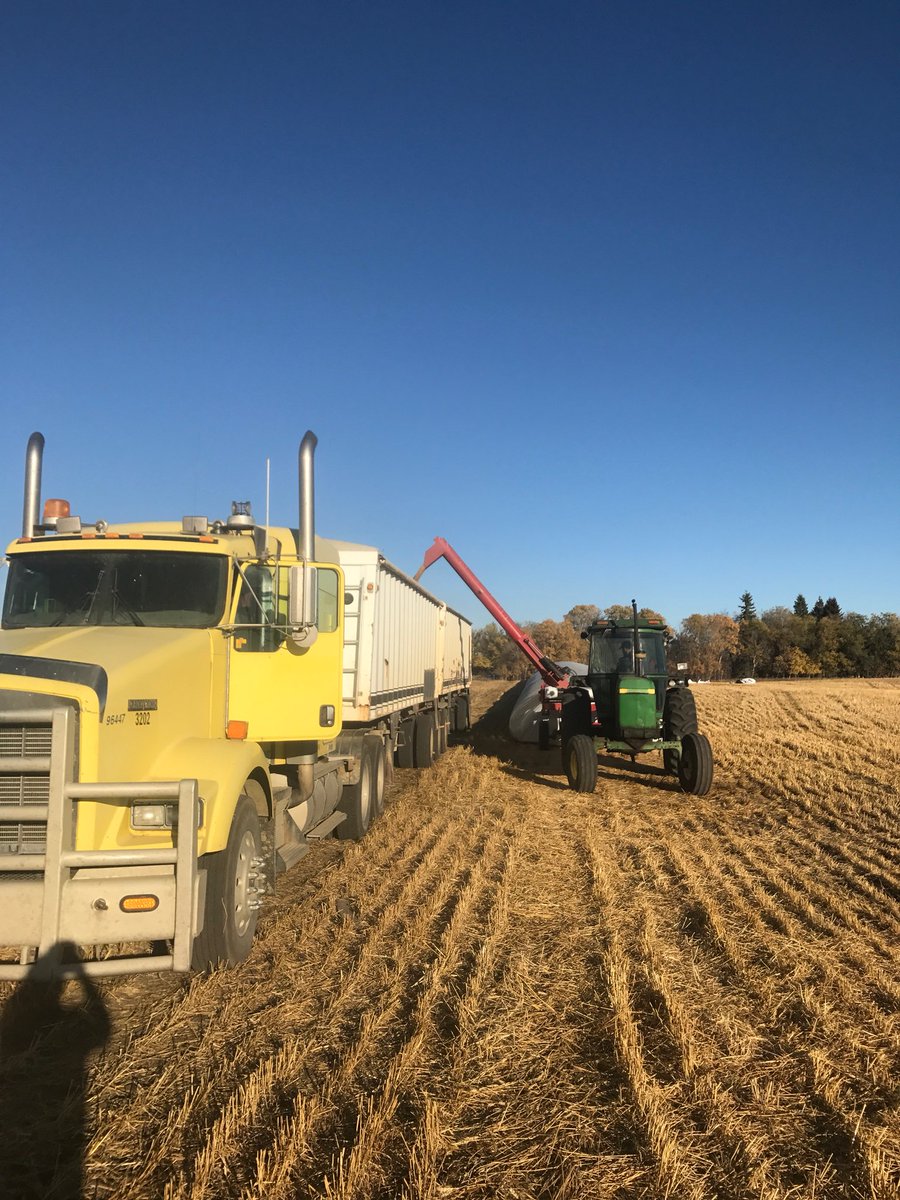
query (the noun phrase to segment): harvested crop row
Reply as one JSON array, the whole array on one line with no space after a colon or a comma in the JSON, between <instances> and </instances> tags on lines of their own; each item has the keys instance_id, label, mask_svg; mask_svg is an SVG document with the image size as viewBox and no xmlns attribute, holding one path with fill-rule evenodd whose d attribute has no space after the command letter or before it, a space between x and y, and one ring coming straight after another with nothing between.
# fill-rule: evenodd
<instances>
[{"instance_id":1,"label":"harvested crop row","mask_svg":"<svg viewBox=\"0 0 900 1200\"><path fill-rule=\"evenodd\" d=\"M897 773L892 732L900 723L900 687L859 684L697 688L701 724L714 742L718 778L707 798L687 797L656 767L601 758L596 795L569 792L555 756L509 742L504 729L511 701L503 684L487 684L472 747L454 747L429 772L401 772L384 815L361 845L325 843L294 870L263 915L258 942L242 967L184 981L168 977L116 981L100 992L114 1032L103 1054L93 1053L86 1088L59 1111L43 1103L65 1060L62 1029L0 1063L9 1098L31 1087L32 1103L8 1119L0 1171L25 1197L79 1191L98 1197L261 1200L328 1196L351 1200L518 1200L522 1197L731 1200L892 1200L900 1187L900 1016ZM83 1180L49 1154L82 1118Z\"/></svg>"}]
</instances>

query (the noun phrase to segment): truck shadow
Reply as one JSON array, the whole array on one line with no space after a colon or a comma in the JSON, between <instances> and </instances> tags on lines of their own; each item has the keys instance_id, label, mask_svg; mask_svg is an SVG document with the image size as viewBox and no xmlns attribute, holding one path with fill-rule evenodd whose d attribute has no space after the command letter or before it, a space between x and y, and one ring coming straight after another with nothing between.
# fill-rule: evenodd
<instances>
[{"instance_id":1,"label":"truck shadow","mask_svg":"<svg viewBox=\"0 0 900 1200\"><path fill-rule=\"evenodd\" d=\"M6 1001L0 1021L0 1162L1 1194L8 1200L35 1200L51 1196L60 1200L82 1200L85 1151L87 1142L86 1097L89 1055L106 1045L112 1028L104 1001L93 982L83 972L72 982L44 978L48 959L62 954L69 962L77 957L73 946L63 945L36 961L27 977Z\"/></svg>"}]
</instances>

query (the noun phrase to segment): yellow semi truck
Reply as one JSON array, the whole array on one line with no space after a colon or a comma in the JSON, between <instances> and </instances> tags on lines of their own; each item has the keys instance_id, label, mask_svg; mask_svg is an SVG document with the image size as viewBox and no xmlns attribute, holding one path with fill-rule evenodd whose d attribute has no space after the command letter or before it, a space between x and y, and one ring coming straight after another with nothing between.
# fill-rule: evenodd
<instances>
[{"instance_id":1,"label":"yellow semi truck","mask_svg":"<svg viewBox=\"0 0 900 1200\"><path fill-rule=\"evenodd\" d=\"M392 766L427 766L468 723L472 625L369 547L317 538L314 517L314 435L308 431L299 447L299 528L259 526L247 503L234 503L226 521L188 515L179 522L84 523L63 500L40 501L44 438L35 433L27 444L22 535L10 545L0 640L0 948L0 979L188 969L241 961L250 949L263 897L317 837L360 839L379 812Z\"/></svg>"}]
</instances>

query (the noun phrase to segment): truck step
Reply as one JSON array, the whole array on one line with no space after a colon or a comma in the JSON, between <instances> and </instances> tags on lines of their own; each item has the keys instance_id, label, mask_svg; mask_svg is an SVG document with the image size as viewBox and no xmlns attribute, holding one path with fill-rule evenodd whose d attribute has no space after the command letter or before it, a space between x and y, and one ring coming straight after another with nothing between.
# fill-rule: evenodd
<instances>
[{"instance_id":1,"label":"truck step","mask_svg":"<svg viewBox=\"0 0 900 1200\"><path fill-rule=\"evenodd\" d=\"M311 848L307 843L288 843L276 850L276 873L281 874L291 869Z\"/></svg>"},{"instance_id":2,"label":"truck step","mask_svg":"<svg viewBox=\"0 0 900 1200\"><path fill-rule=\"evenodd\" d=\"M316 826L306 832L306 839L321 839L330 835L336 827L346 819L346 814L341 811L335 811Z\"/></svg>"}]
</instances>

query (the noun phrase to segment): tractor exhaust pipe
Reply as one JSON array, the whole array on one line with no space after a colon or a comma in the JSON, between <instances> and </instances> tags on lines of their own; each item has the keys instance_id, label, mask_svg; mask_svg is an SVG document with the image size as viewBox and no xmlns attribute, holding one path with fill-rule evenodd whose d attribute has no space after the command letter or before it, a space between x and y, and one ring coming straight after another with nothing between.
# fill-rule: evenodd
<instances>
[{"instance_id":1,"label":"tractor exhaust pipe","mask_svg":"<svg viewBox=\"0 0 900 1200\"><path fill-rule=\"evenodd\" d=\"M42 458L45 440L41 432L33 432L29 439L26 451L22 537L34 537L40 521Z\"/></svg>"},{"instance_id":2,"label":"tractor exhaust pipe","mask_svg":"<svg viewBox=\"0 0 900 1200\"><path fill-rule=\"evenodd\" d=\"M299 509L298 550L300 558L307 561L315 561L314 467L314 454L317 443L317 436L311 431L307 431L300 444L298 457L299 475Z\"/></svg>"},{"instance_id":3,"label":"tractor exhaust pipe","mask_svg":"<svg viewBox=\"0 0 900 1200\"><path fill-rule=\"evenodd\" d=\"M633 647L634 669L636 674L644 675L643 662L643 656L640 652L640 645L638 623L638 612L635 599L633 597L632 602L633 628Z\"/></svg>"}]
</instances>

